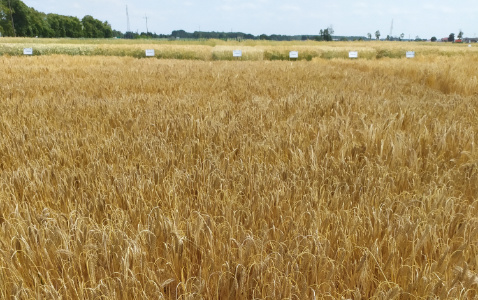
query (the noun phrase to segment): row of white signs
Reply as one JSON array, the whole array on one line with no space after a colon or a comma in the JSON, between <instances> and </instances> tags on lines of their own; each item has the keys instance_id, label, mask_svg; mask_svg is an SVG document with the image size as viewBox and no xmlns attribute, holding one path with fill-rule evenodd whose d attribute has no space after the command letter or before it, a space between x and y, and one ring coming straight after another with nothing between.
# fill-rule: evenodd
<instances>
[{"instance_id":1,"label":"row of white signs","mask_svg":"<svg viewBox=\"0 0 478 300\"><path fill-rule=\"evenodd\" d=\"M289 54L289 58L299 58L299 52L297 51L290 51ZM234 50L233 53L233 57L242 57L242 51L240 50ZM358 58L358 52L356 51L350 51L349 54L349 58ZM413 51L407 51L406 53L406 57L409 58L414 58L415 56L415 52Z\"/></svg>"},{"instance_id":2,"label":"row of white signs","mask_svg":"<svg viewBox=\"0 0 478 300\"><path fill-rule=\"evenodd\" d=\"M146 57L154 57L155 55L155 50L153 49L146 49L145 52ZM294 59L300 58L299 57L299 52L297 51L290 51L289 54L289 58ZM33 55L33 48L24 48L24 52L23 50L24 55ZM242 50L233 50L233 57L242 57ZM350 51L349 54L349 58L358 58L358 52L356 51ZM414 51L410 51L406 52L406 58L411 58L415 57L415 52Z\"/></svg>"},{"instance_id":3,"label":"row of white signs","mask_svg":"<svg viewBox=\"0 0 478 300\"><path fill-rule=\"evenodd\" d=\"M294 59L300 58L299 57L299 52L297 51L290 51L289 54L289 58ZM148 57L154 57L155 55L155 50L153 49L149 49L145 51L145 55ZM242 50L233 50L233 57L242 57ZM358 58L358 52L356 51L350 51L349 54L349 58ZM414 58L415 56L415 52L413 51L407 51L406 53L406 57L409 58Z\"/></svg>"},{"instance_id":4,"label":"row of white signs","mask_svg":"<svg viewBox=\"0 0 478 300\"><path fill-rule=\"evenodd\" d=\"M146 49L145 52L146 57L154 57L155 55L155 50L153 49ZM289 58L299 58L299 52L297 51L290 51L289 54ZM33 55L33 48L24 48L23 53L25 55ZM233 57L242 57L242 50L233 50ZM349 58L358 58L358 52L356 51L350 51L349 54ZM413 51L407 51L406 53L406 57L409 58L414 58L415 56L415 52ZM471 47L471 45L468 46Z\"/></svg>"}]
</instances>

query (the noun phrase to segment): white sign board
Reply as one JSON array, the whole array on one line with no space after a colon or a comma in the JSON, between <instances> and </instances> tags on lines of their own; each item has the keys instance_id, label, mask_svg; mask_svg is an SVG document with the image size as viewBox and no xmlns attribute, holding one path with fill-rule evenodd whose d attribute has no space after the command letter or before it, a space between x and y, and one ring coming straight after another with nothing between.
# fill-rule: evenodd
<instances>
[{"instance_id":1,"label":"white sign board","mask_svg":"<svg viewBox=\"0 0 478 300\"><path fill-rule=\"evenodd\" d=\"M356 51L350 51L349 54L349 58L358 58L358 52Z\"/></svg>"},{"instance_id":2,"label":"white sign board","mask_svg":"<svg viewBox=\"0 0 478 300\"><path fill-rule=\"evenodd\" d=\"M33 48L24 48L23 50L23 54L26 55L33 55Z\"/></svg>"},{"instance_id":3,"label":"white sign board","mask_svg":"<svg viewBox=\"0 0 478 300\"><path fill-rule=\"evenodd\" d=\"M233 57L242 57L242 50L233 50Z\"/></svg>"},{"instance_id":4,"label":"white sign board","mask_svg":"<svg viewBox=\"0 0 478 300\"><path fill-rule=\"evenodd\" d=\"M299 55L298 51L290 51L289 56L289 58L298 58L299 56Z\"/></svg>"},{"instance_id":5,"label":"white sign board","mask_svg":"<svg viewBox=\"0 0 478 300\"><path fill-rule=\"evenodd\" d=\"M145 50L145 53L146 57L154 57L155 55L155 50L153 49L149 49Z\"/></svg>"},{"instance_id":6,"label":"white sign board","mask_svg":"<svg viewBox=\"0 0 478 300\"><path fill-rule=\"evenodd\" d=\"M415 52L413 51L407 51L406 54L406 58L414 58L415 56Z\"/></svg>"},{"instance_id":7,"label":"white sign board","mask_svg":"<svg viewBox=\"0 0 478 300\"><path fill-rule=\"evenodd\" d=\"M471 43L470 45L469 43L468 47L472 47Z\"/></svg>"}]
</instances>

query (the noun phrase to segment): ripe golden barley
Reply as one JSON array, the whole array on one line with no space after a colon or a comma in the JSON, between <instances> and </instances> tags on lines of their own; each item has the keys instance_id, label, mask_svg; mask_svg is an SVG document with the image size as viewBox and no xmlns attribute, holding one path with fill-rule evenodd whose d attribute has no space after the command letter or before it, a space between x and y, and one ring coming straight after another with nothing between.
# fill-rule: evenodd
<instances>
[{"instance_id":1,"label":"ripe golden barley","mask_svg":"<svg viewBox=\"0 0 478 300\"><path fill-rule=\"evenodd\" d=\"M231 299L252 298L331 298L472 298L477 297L478 153L474 144L478 130L476 119L477 101L476 59L475 55L451 56L431 55L413 60L321 60L306 62L140 60L124 57L43 56L39 57L1 57L0 93L0 298L104 299L185 298Z\"/></svg>"}]
</instances>

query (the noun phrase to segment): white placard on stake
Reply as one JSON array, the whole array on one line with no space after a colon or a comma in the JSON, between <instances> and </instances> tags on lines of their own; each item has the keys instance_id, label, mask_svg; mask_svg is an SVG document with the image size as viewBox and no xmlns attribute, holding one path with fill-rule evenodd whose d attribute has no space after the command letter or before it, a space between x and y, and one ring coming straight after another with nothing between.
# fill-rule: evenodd
<instances>
[{"instance_id":1,"label":"white placard on stake","mask_svg":"<svg viewBox=\"0 0 478 300\"><path fill-rule=\"evenodd\" d=\"M289 56L289 58L296 58L296 60L299 56L299 55L298 51L290 51Z\"/></svg>"},{"instance_id":2,"label":"white placard on stake","mask_svg":"<svg viewBox=\"0 0 478 300\"><path fill-rule=\"evenodd\" d=\"M470 45L469 43L468 47L472 47L471 43Z\"/></svg>"},{"instance_id":3,"label":"white placard on stake","mask_svg":"<svg viewBox=\"0 0 478 300\"><path fill-rule=\"evenodd\" d=\"M242 50L233 50L233 57L242 57Z\"/></svg>"},{"instance_id":4,"label":"white placard on stake","mask_svg":"<svg viewBox=\"0 0 478 300\"><path fill-rule=\"evenodd\" d=\"M155 50L153 49L149 49L145 50L145 53L146 57L154 57L155 55Z\"/></svg>"},{"instance_id":5,"label":"white placard on stake","mask_svg":"<svg viewBox=\"0 0 478 300\"><path fill-rule=\"evenodd\" d=\"M415 52L413 51L407 51L406 54L406 58L414 58L415 56Z\"/></svg>"},{"instance_id":6,"label":"white placard on stake","mask_svg":"<svg viewBox=\"0 0 478 300\"><path fill-rule=\"evenodd\" d=\"M24 48L23 50L23 54L26 55L33 55L33 48Z\"/></svg>"},{"instance_id":7,"label":"white placard on stake","mask_svg":"<svg viewBox=\"0 0 478 300\"><path fill-rule=\"evenodd\" d=\"M358 52L356 51L350 51L349 54L349 58L358 58Z\"/></svg>"}]
</instances>

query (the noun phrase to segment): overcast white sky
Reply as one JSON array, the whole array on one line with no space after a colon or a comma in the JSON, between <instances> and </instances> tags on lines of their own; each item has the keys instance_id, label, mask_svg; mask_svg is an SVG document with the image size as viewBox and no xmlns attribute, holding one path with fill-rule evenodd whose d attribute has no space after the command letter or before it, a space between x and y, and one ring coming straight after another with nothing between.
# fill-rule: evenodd
<instances>
[{"instance_id":1,"label":"overcast white sky","mask_svg":"<svg viewBox=\"0 0 478 300\"><path fill-rule=\"evenodd\" d=\"M69 0L23 0L25 4L42 12L81 17L88 15L110 23L114 29L124 32L127 28L126 5L128 6L131 31L146 32L146 15L148 19L149 32L168 34L173 30L183 29L189 32L198 31L238 31L255 34L284 34L288 35L305 34L318 34L319 30L332 24L336 35L356 35L365 36L369 32L373 34L379 29L383 37L389 34L393 18L393 36L399 36L402 32L407 37L430 38L434 35L438 38L448 36L451 32L456 33L461 29L466 37L475 37L478 33L478 2L474 0L393 0L328 0L274 0L207 0L203 1L175 0L162 1L152 0Z\"/></svg>"}]
</instances>

